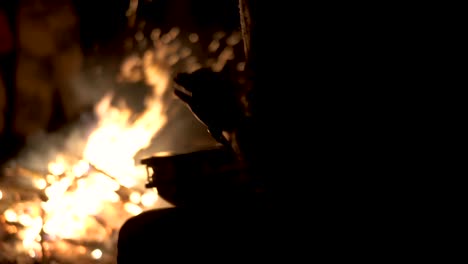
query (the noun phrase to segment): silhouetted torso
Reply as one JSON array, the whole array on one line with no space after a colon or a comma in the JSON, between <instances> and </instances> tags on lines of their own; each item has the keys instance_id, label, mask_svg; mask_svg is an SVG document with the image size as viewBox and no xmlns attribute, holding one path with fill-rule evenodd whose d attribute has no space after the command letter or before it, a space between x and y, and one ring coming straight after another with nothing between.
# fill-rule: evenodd
<instances>
[{"instance_id":1,"label":"silhouetted torso","mask_svg":"<svg viewBox=\"0 0 468 264\"><path fill-rule=\"evenodd\" d=\"M145 213L128 221L120 233L118 263L140 263L139 261L146 263L178 263L182 260L223 263L235 260L244 261L271 257L273 253L268 241L273 241L271 237L267 236L268 227L260 223L266 221L265 216L257 211L232 211L225 208L207 207L203 208L172 208L153 211ZM270 230L270 236L276 232ZM119 250L125 247L125 251Z\"/></svg>"},{"instance_id":2,"label":"silhouetted torso","mask_svg":"<svg viewBox=\"0 0 468 264\"><path fill-rule=\"evenodd\" d=\"M269 224L274 217L263 203L261 194L249 189L248 183L242 181L242 173L236 170L225 170L220 173L226 165L225 161L230 157L229 153L221 149L213 149L186 154L148 159L154 171L154 186L157 187L161 196L177 206L173 208L152 210L141 214L128 220L121 229L119 235L118 256L119 264L142 262L148 263L167 262L176 263L183 259L206 262L222 262L236 259L240 261L255 258L265 258L272 255L271 250L275 236L274 225ZM219 171L211 174L210 171Z\"/></svg>"}]
</instances>

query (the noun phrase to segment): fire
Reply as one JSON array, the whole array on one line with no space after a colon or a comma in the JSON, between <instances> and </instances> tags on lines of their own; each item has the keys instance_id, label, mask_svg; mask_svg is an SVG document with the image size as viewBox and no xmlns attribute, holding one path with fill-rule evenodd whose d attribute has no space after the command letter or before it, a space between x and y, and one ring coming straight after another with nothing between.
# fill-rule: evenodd
<instances>
[{"instance_id":1,"label":"fire","mask_svg":"<svg viewBox=\"0 0 468 264\"><path fill-rule=\"evenodd\" d=\"M93 225L93 217L102 214L105 208L122 200L118 192L122 188L128 189L140 186L146 178L146 171L144 167L135 164L134 157L137 152L149 146L154 135L168 122L164 112L165 103L161 99L169 85L170 72L154 64L145 68L150 71L153 94L146 99L146 110L135 119L132 110L124 105L117 107L111 104L112 94L108 94L97 104L95 111L98 118L97 128L90 134L82 155L83 159L68 165L65 158L59 156L56 161L49 163L49 172L57 177L50 177L44 192L49 200L41 204L46 218L43 227L44 232L51 236L60 238L75 239L89 238L90 233L94 235L101 233L96 239L107 236L107 230L103 229L90 232L89 228ZM145 192L134 190L133 195L138 194L141 199L131 199L123 204L123 209L131 215L136 215L156 204L158 197L155 191ZM113 226L118 227L126 218L117 220ZM40 228L31 231L39 235ZM95 249L93 255L98 256L99 249ZM151 56L151 52L147 52L146 56Z\"/></svg>"},{"instance_id":2,"label":"fire","mask_svg":"<svg viewBox=\"0 0 468 264\"><path fill-rule=\"evenodd\" d=\"M111 96L106 96L99 104L96 109L96 112L99 117L99 127L91 134L89 138L83 154L84 159L117 178L118 183L129 188L134 186L138 183L137 179L145 176L145 169L140 166L135 166L134 157L137 152L149 146L154 135L163 127L167 120L164 114L164 103L157 98L151 97L147 100L146 105L149 108L135 121L131 123L132 111L127 108L119 109L110 105L111 100ZM158 71L152 81L156 82L154 94L163 94L158 89L167 89L169 81L169 73Z\"/></svg>"},{"instance_id":3,"label":"fire","mask_svg":"<svg viewBox=\"0 0 468 264\"><path fill-rule=\"evenodd\" d=\"M162 98L169 86L170 76L169 68L155 62L153 50L145 53L146 73L148 81L153 89L152 96L146 98L144 112L136 116L129 107L123 105L115 106L111 104L112 94L107 95L95 106L95 113L98 118L96 127L88 137L80 159L59 155L47 165L48 174L43 178L34 178L32 182L35 188L43 191L48 200L40 202L40 207L34 206L36 212L29 211L24 208L7 209L3 214L5 221L20 224L24 227L18 235L24 249L33 258L41 255L45 234L49 240L66 239L78 241L86 240L103 242L129 218L155 206L158 200L157 190L142 190L146 176L146 167L135 164L134 157L137 152L148 147L154 135L166 124L165 105ZM100 259L104 252L98 248L88 252L93 259Z\"/></svg>"},{"instance_id":4,"label":"fire","mask_svg":"<svg viewBox=\"0 0 468 264\"><path fill-rule=\"evenodd\" d=\"M152 88L152 94L145 98L145 111L136 113L124 103L116 105L112 104L113 94L109 93L96 104L94 111L97 118L96 125L84 142L82 153L60 153L47 161L45 173L36 173L21 167L12 170L13 179L23 174L32 182L28 185L27 198L19 198L4 189L0 191L0 207L3 203L11 205L0 214L0 233L15 234L20 242L9 248L0 242L0 251L23 252L32 259L51 258L61 254L62 260L70 262L86 263L91 259L113 263L111 254L115 253L115 234L128 218L158 206L159 197L156 189L144 189L147 173L146 168L135 163L134 157L140 151L149 147L154 137L168 122L166 111L168 106L164 99L170 86L174 69L178 63L182 71L190 72L202 67L190 49L177 39L181 30L174 28L166 34L157 29L150 33L154 48L148 50L141 56L132 55L126 58L121 67L121 79L128 81L144 80L148 87ZM239 42L240 36L238 32L226 38L227 47L221 51L218 60L207 60L204 66L211 66L215 71L222 69L227 61L233 59L232 47ZM198 41L198 34L192 33L187 36L187 44L192 45ZM217 48L225 33L213 36ZM87 255L86 262L75 257ZM136 41L143 41L140 34Z\"/></svg>"}]
</instances>

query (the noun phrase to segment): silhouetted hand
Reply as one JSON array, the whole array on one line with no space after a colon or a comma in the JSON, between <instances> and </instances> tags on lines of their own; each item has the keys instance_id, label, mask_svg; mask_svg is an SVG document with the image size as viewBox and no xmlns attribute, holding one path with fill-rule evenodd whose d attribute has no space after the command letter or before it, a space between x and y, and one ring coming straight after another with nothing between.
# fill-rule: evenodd
<instances>
[{"instance_id":1,"label":"silhouetted hand","mask_svg":"<svg viewBox=\"0 0 468 264\"><path fill-rule=\"evenodd\" d=\"M238 94L239 87L237 86L236 81L231 79L227 72L214 72L207 68L203 68L191 73L182 73L177 75L174 80L179 87L176 86L175 93L180 99L186 103L197 118L208 127L208 129L214 138L218 140L222 139L222 131L232 132L237 127L243 118L243 114Z\"/></svg>"}]
</instances>

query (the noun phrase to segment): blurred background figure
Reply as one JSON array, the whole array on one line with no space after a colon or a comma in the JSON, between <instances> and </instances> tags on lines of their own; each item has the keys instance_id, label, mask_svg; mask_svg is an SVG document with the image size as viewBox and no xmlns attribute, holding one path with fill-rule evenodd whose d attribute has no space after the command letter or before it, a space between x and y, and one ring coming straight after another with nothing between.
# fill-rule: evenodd
<instances>
[{"instance_id":1,"label":"blurred background figure","mask_svg":"<svg viewBox=\"0 0 468 264\"><path fill-rule=\"evenodd\" d=\"M10 115L8 98L10 98L13 92L12 79L11 77L14 72L14 28L13 23L14 19L15 1L0 1L0 164L9 154L14 144L11 140L11 132L9 128L10 119Z\"/></svg>"},{"instance_id":2,"label":"blurred background figure","mask_svg":"<svg viewBox=\"0 0 468 264\"><path fill-rule=\"evenodd\" d=\"M83 109L82 103L77 95L78 91L74 84L81 69L83 57L80 46L78 18L71 1L42 1L22 0L19 5L17 12L17 60L15 84L15 99L12 103L15 116L12 126L15 134L25 137L41 131L53 131L72 119L77 117Z\"/></svg>"},{"instance_id":3,"label":"blurred background figure","mask_svg":"<svg viewBox=\"0 0 468 264\"><path fill-rule=\"evenodd\" d=\"M12 156L21 148L28 137L40 133L54 131L75 118L83 111L86 103L81 101L76 86L76 80L81 70L83 57L80 45L79 26L77 14L71 1L49 1L24 0L13 3L3 4L0 16L0 35L2 39L0 50L2 60L1 64L2 90L0 97L2 112L1 140L2 144L2 160Z\"/></svg>"},{"instance_id":4,"label":"blurred background figure","mask_svg":"<svg viewBox=\"0 0 468 264\"><path fill-rule=\"evenodd\" d=\"M11 31L11 27L7 11L7 10L3 5L1 6L0 7L0 54L3 56L8 53L12 51L13 47L13 36Z\"/></svg>"}]
</instances>

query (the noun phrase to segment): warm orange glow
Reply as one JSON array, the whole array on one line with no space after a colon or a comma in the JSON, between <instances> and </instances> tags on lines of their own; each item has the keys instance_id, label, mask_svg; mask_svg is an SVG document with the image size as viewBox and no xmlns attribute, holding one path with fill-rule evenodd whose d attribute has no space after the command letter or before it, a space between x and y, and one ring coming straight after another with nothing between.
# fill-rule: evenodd
<instances>
[{"instance_id":1,"label":"warm orange glow","mask_svg":"<svg viewBox=\"0 0 468 264\"><path fill-rule=\"evenodd\" d=\"M155 205L159 198L157 192L156 192L152 190L147 190L141 197L141 204L145 207L152 207Z\"/></svg>"},{"instance_id":2,"label":"warm orange glow","mask_svg":"<svg viewBox=\"0 0 468 264\"><path fill-rule=\"evenodd\" d=\"M3 213L6 220L6 221L11 222L17 222L18 220L18 219L17 215L15 211L11 209L8 209Z\"/></svg>"},{"instance_id":3,"label":"warm orange glow","mask_svg":"<svg viewBox=\"0 0 468 264\"><path fill-rule=\"evenodd\" d=\"M41 255L41 228L51 238L103 241L110 236L111 228L117 229L129 218L155 206L158 199L157 191L143 189L147 174L145 166L135 164L134 156L139 151L148 147L154 135L166 124L165 107L162 97L168 87L171 76L167 64L158 64L156 57L164 57L163 54L152 51L148 51L141 60L146 69L144 73L147 84L153 88L153 95L145 99L146 110L136 117L130 108L123 105L115 106L111 104L112 94L107 95L95 106L95 112L98 118L97 126L87 140L82 154L75 157L58 156L47 165L49 173L42 178L33 179L34 188L44 191L48 201L42 201L39 209L34 215L20 208L7 209L3 214L6 221L23 225L23 229L17 232L25 252L33 258ZM99 248L87 253L94 259L100 259L103 253ZM170 40L176 37L178 32L174 30L165 38ZM127 201L122 201L121 193L128 193ZM0 191L0 199L4 196Z\"/></svg>"},{"instance_id":4,"label":"warm orange glow","mask_svg":"<svg viewBox=\"0 0 468 264\"><path fill-rule=\"evenodd\" d=\"M92 251L91 254L94 259L100 259L102 256L102 251L100 249L96 249Z\"/></svg>"},{"instance_id":5,"label":"warm orange glow","mask_svg":"<svg viewBox=\"0 0 468 264\"><path fill-rule=\"evenodd\" d=\"M145 189L144 185L147 179L147 172L144 166L136 164L134 158L138 152L150 146L154 137L166 124L169 118L166 116L167 102L162 101L170 85L172 77L172 67L180 61L184 61L184 70L190 72L203 67L189 47L184 47L181 42L176 40L180 32L179 28L173 28L166 34L162 34L161 30L155 29L150 35L155 49L149 49L141 56L131 55L122 64L120 77L125 81L132 82L143 80L152 90L152 95L145 98L145 110L137 114L124 104L112 105L113 95L109 93L101 99L94 109L97 120L96 126L84 143L83 152L70 155L64 153L47 160L42 166L47 166L47 171L41 171L45 174L32 179L31 186L33 194L37 191L40 197L33 201L22 201L14 204L3 212L1 220L8 223L4 230L16 235L20 242L14 248L33 258L41 258L44 251L66 252L66 254L81 254L96 260L105 259L106 247L90 248L75 244L73 250L65 239L77 241L90 241L109 245L108 241L128 218L158 206L159 197L156 189ZM228 60L235 58L232 46L240 42L240 34L236 33L224 40L227 45L210 65L216 71L221 70ZM225 32L217 32L208 50L213 51L220 49ZM5 188L0 194L0 201L9 200L12 196ZM195 32L188 36L188 42L195 43L199 41L199 37ZM144 36L138 32L134 37L140 42ZM237 68L244 68L244 64L239 64ZM171 153L159 153L166 156ZM135 68L142 69L139 73Z\"/></svg>"},{"instance_id":6,"label":"warm orange glow","mask_svg":"<svg viewBox=\"0 0 468 264\"><path fill-rule=\"evenodd\" d=\"M132 203L125 203L124 206L125 210L129 213L133 215L137 215L144 211L143 210L143 209L137 205L136 205Z\"/></svg>"},{"instance_id":7,"label":"warm orange glow","mask_svg":"<svg viewBox=\"0 0 468 264\"><path fill-rule=\"evenodd\" d=\"M100 169L115 177L120 184L127 187L133 187L138 183L138 179L142 179L146 176L144 166L135 166L134 156L139 151L149 146L152 138L166 123L167 119L164 113L165 106L161 99L161 95L167 90L169 82L170 72L157 65L149 58L145 61L147 65L145 66L148 83L153 86L153 97L147 98L146 102L147 110L142 114L135 121L131 121L132 113L131 109L126 107L118 108L111 105L111 95L106 96L96 107L96 113L99 118L99 123L98 127L90 136L83 154L84 159ZM151 52L148 52L146 56L152 56Z\"/></svg>"},{"instance_id":8,"label":"warm orange glow","mask_svg":"<svg viewBox=\"0 0 468 264\"><path fill-rule=\"evenodd\" d=\"M59 158L48 165L51 175L64 175L59 179L49 180L45 192L49 200L41 205L46 215L44 230L47 234L62 238L79 239L87 234L92 217L101 213L106 205L119 202L122 198L116 193L122 188L129 188L141 186L146 179L146 171L144 167L135 165L134 157L137 152L149 146L153 137L165 124L167 119L164 113L164 103L160 98L169 85L170 72L147 58L146 72L148 81L153 87L153 96L146 98L146 110L135 119L132 110L125 106L116 107L111 104L112 94L107 94L94 109L99 119L97 128L90 134L81 159L72 164L67 164L64 158ZM143 197L142 202L145 207L154 206L158 196L153 190L153 196L148 192L134 190L130 201L124 204L124 209L131 215L140 214L143 210L139 205L140 199L135 196ZM91 171L91 164L96 167L97 171ZM126 219L113 219L122 223ZM146 56L153 56L148 52Z\"/></svg>"}]
</instances>

